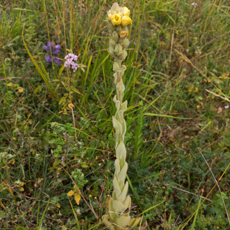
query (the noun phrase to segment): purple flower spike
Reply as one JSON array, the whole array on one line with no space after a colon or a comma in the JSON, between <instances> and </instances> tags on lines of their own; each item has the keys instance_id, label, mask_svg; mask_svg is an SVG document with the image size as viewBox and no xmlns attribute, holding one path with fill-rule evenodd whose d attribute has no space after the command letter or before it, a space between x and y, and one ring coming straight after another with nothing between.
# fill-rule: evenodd
<instances>
[{"instance_id":1,"label":"purple flower spike","mask_svg":"<svg viewBox=\"0 0 230 230\"><path fill-rule=\"evenodd\" d=\"M57 63L55 64L60 65L61 64L61 60L58 59L60 58L54 57L53 58L54 63Z\"/></svg>"},{"instance_id":2,"label":"purple flower spike","mask_svg":"<svg viewBox=\"0 0 230 230\"><path fill-rule=\"evenodd\" d=\"M50 56L45 55L45 58L46 62L51 63L52 63L52 60Z\"/></svg>"},{"instance_id":3,"label":"purple flower spike","mask_svg":"<svg viewBox=\"0 0 230 230\"><path fill-rule=\"evenodd\" d=\"M49 40L47 44L48 46L49 47L53 47L53 42L49 42Z\"/></svg>"},{"instance_id":4,"label":"purple flower spike","mask_svg":"<svg viewBox=\"0 0 230 230\"><path fill-rule=\"evenodd\" d=\"M48 55L45 55L45 61L49 63L52 63L52 61L53 59L53 63L54 63L58 65L61 64L61 60L58 59L55 55L61 52L59 51L61 50L59 50L61 46L58 43L54 48L54 44L53 42L49 42L48 40L47 46L45 45L43 46L43 50L47 50L48 51ZM52 58L51 57L52 55Z\"/></svg>"},{"instance_id":5,"label":"purple flower spike","mask_svg":"<svg viewBox=\"0 0 230 230\"><path fill-rule=\"evenodd\" d=\"M60 50L56 49L51 53L56 54L60 53Z\"/></svg>"},{"instance_id":6,"label":"purple flower spike","mask_svg":"<svg viewBox=\"0 0 230 230\"><path fill-rule=\"evenodd\" d=\"M55 47L56 49L60 49L60 45L58 43Z\"/></svg>"},{"instance_id":7,"label":"purple flower spike","mask_svg":"<svg viewBox=\"0 0 230 230\"><path fill-rule=\"evenodd\" d=\"M45 50L49 50L48 46L44 45L43 48Z\"/></svg>"}]
</instances>

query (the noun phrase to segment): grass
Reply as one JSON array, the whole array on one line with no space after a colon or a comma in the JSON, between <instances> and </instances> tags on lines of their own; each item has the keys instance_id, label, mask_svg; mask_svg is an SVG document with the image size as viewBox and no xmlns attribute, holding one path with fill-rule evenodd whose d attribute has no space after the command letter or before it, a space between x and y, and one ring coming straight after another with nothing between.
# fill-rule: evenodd
<instances>
[{"instance_id":1,"label":"grass","mask_svg":"<svg viewBox=\"0 0 230 230\"><path fill-rule=\"evenodd\" d=\"M100 219L106 211L107 196L112 194L112 179L114 171L115 148L114 133L111 117L116 113L112 99L115 94L113 81L112 60L107 51L108 43L108 33L105 17L113 2L109 0L66 1L62 0L37 0L30 2L23 0L4 1L0 3L0 85L2 94L0 100L0 229L105 229ZM177 0L173 1L166 0L134 1L126 0L125 4L131 11L133 23L130 29L130 44L125 64L127 68L123 80L126 88L124 100L128 100L128 108L125 117L127 124L126 140L128 169L129 193L132 198L131 215L136 216L143 216L142 223L148 229L229 229L229 223L226 211L230 214L229 157L229 110L230 91L229 84L230 61L228 57L230 52L229 35L230 18L229 1L225 0L203 1L196 1L197 7L192 6L192 1ZM45 63L43 47L50 40L61 45L60 59L71 51L80 57L78 61L81 66L76 73L71 73L61 66ZM72 189L75 195L70 197L66 195ZM75 194L82 198L77 205Z\"/></svg>"}]
</instances>

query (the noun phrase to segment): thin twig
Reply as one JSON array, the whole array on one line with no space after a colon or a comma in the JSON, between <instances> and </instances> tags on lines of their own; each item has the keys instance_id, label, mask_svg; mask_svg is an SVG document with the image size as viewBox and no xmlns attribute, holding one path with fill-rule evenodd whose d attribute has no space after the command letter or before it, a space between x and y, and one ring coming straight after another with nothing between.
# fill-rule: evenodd
<instances>
[{"instance_id":1,"label":"thin twig","mask_svg":"<svg viewBox=\"0 0 230 230\"><path fill-rule=\"evenodd\" d=\"M211 173L218 188L220 192L221 197L224 205L228 220L230 226L230 220L227 209L225 203L224 198L223 198L221 190L217 181L209 165L204 156L200 150L199 147L198 149L200 153L204 159Z\"/></svg>"},{"instance_id":2,"label":"thin twig","mask_svg":"<svg viewBox=\"0 0 230 230\"><path fill-rule=\"evenodd\" d=\"M207 200L211 202L213 201L209 199L202 196L196 194L182 189L172 186L172 188L182 191L186 193L188 193L199 197Z\"/></svg>"}]
</instances>

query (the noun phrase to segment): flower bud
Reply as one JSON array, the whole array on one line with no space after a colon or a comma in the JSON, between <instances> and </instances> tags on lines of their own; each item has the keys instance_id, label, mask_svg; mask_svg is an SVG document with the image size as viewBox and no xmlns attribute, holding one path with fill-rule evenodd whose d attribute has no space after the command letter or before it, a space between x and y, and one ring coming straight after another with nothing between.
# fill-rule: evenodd
<instances>
[{"instance_id":1,"label":"flower bud","mask_svg":"<svg viewBox=\"0 0 230 230\"><path fill-rule=\"evenodd\" d=\"M108 49L108 53L112 56L114 55L114 49L110 46Z\"/></svg>"},{"instance_id":2,"label":"flower bud","mask_svg":"<svg viewBox=\"0 0 230 230\"><path fill-rule=\"evenodd\" d=\"M116 41L115 40L111 38L109 41L109 47L113 47L114 48L116 44Z\"/></svg>"},{"instance_id":3,"label":"flower bud","mask_svg":"<svg viewBox=\"0 0 230 230\"><path fill-rule=\"evenodd\" d=\"M130 42L129 41L127 38L125 38L123 44L122 43L123 49L126 49L129 45Z\"/></svg>"},{"instance_id":4,"label":"flower bud","mask_svg":"<svg viewBox=\"0 0 230 230\"><path fill-rule=\"evenodd\" d=\"M120 25L121 23L121 16L119 14L115 14L111 17L112 23L115 27L115 25Z\"/></svg>"},{"instance_id":5,"label":"flower bud","mask_svg":"<svg viewBox=\"0 0 230 230\"><path fill-rule=\"evenodd\" d=\"M119 32L121 33L119 34L121 38L124 38L128 36L128 31L121 31L123 32Z\"/></svg>"},{"instance_id":6,"label":"flower bud","mask_svg":"<svg viewBox=\"0 0 230 230\"><path fill-rule=\"evenodd\" d=\"M118 38L118 33L114 31L112 34L112 38L117 42L119 37Z\"/></svg>"},{"instance_id":7,"label":"flower bud","mask_svg":"<svg viewBox=\"0 0 230 230\"><path fill-rule=\"evenodd\" d=\"M119 7L118 3L114 3L111 8L111 12L113 12L117 13L118 12L120 7Z\"/></svg>"},{"instance_id":8,"label":"flower bud","mask_svg":"<svg viewBox=\"0 0 230 230\"><path fill-rule=\"evenodd\" d=\"M112 15L110 14L108 14L108 18L111 19Z\"/></svg>"},{"instance_id":9,"label":"flower bud","mask_svg":"<svg viewBox=\"0 0 230 230\"><path fill-rule=\"evenodd\" d=\"M119 44L118 43L115 47L114 52L118 52L117 53L122 51L122 46Z\"/></svg>"},{"instance_id":10,"label":"flower bud","mask_svg":"<svg viewBox=\"0 0 230 230\"><path fill-rule=\"evenodd\" d=\"M127 56L127 51L125 49L122 53L122 60L125 60Z\"/></svg>"},{"instance_id":11,"label":"flower bud","mask_svg":"<svg viewBox=\"0 0 230 230\"><path fill-rule=\"evenodd\" d=\"M130 15L130 11L127 7L123 7L123 15L125 16L129 16Z\"/></svg>"},{"instance_id":12,"label":"flower bud","mask_svg":"<svg viewBox=\"0 0 230 230\"><path fill-rule=\"evenodd\" d=\"M113 66L113 70L114 72L118 72L120 68L119 64L116 62L114 62Z\"/></svg>"},{"instance_id":13,"label":"flower bud","mask_svg":"<svg viewBox=\"0 0 230 230\"><path fill-rule=\"evenodd\" d=\"M123 61L123 51L119 51L121 52L117 52L116 55L117 59L121 61Z\"/></svg>"},{"instance_id":14,"label":"flower bud","mask_svg":"<svg viewBox=\"0 0 230 230\"><path fill-rule=\"evenodd\" d=\"M130 17L128 16L123 16L121 20L121 24L122 26L126 26L132 23L132 21Z\"/></svg>"}]
</instances>

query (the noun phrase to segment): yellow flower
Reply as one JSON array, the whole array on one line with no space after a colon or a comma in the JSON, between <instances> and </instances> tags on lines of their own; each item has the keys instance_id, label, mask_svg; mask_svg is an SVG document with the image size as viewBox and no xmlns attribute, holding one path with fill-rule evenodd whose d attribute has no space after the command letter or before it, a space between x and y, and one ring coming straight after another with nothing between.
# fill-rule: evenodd
<instances>
[{"instance_id":1,"label":"yellow flower","mask_svg":"<svg viewBox=\"0 0 230 230\"><path fill-rule=\"evenodd\" d=\"M11 86L10 87L14 85L14 84L10 82L10 83L7 84L7 86Z\"/></svg>"},{"instance_id":2,"label":"yellow flower","mask_svg":"<svg viewBox=\"0 0 230 230\"><path fill-rule=\"evenodd\" d=\"M110 14L109 13L108 18L111 19L112 15Z\"/></svg>"},{"instance_id":3,"label":"yellow flower","mask_svg":"<svg viewBox=\"0 0 230 230\"><path fill-rule=\"evenodd\" d=\"M190 94L193 90L194 86L191 86L188 91L189 91Z\"/></svg>"},{"instance_id":4,"label":"yellow flower","mask_svg":"<svg viewBox=\"0 0 230 230\"><path fill-rule=\"evenodd\" d=\"M123 38L127 37L128 33L128 31L123 31L121 32L120 33L120 37Z\"/></svg>"},{"instance_id":5,"label":"yellow flower","mask_svg":"<svg viewBox=\"0 0 230 230\"><path fill-rule=\"evenodd\" d=\"M123 15L125 16L129 16L130 14L130 10L126 7L124 7L123 10Z\"/></svg>"},{"instance_id":6,"label":"yellow flower","mask_svg":"<svg viewBox=\"0 0 230 230\"><path fill-rule=\"evenodd\" d=\"M18 90L19 93L21 93L25 90L21 87L19 87Z\"/></svg>"},{"instance_id":7,"label":"yellow flower","mask_svg":"<svg viewBox=\"0 0 230 230\"><path fill-rule=\"evenodd\" d=\"M118 14L114 14L111 18L113 26L114 25L120 25L121 23L121 16Z\"/></svg>"},{"instance_id":8,"label":"yellow flower","mask_svg":"<svg viewBox=\"0 0 230 230\"><path fill-rule=\"evenodd\" d=\"M128 16L123 16L121 20L121 24L122 26L126 26L132 23L132 21L130 17Z\"/></svg>"}]
</instances>

